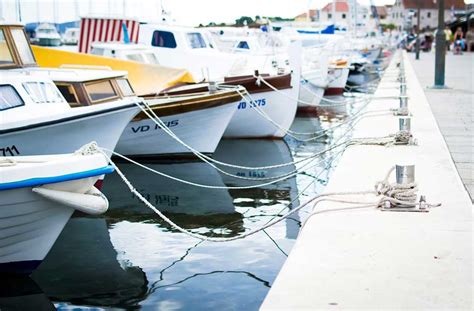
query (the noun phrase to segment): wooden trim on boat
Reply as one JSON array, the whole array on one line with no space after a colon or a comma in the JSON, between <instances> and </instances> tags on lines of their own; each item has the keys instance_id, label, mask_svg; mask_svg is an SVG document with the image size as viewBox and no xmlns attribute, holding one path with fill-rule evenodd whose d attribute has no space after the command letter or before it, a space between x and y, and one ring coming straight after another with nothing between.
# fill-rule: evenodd
<instances>
[{"instance_id":1,"label":"wooden trim on boat","mask_svg":"<svg viewBox=\"0 0 474 311\"><path fill-rule=\"evenodd\" d=\"M154 99L167 98L159 96L158 97L146 98L153 111L160 117L195 111L207 109L226 105L233 102L239 102L242 98L237 91L206 95L193 98L184 99L180 101L176 101L171 103L160 104L152 105L154 104L149 102ZM148 118L148 116L142 111L134 117L132 121L140 121Z\"/></svg>"},{"instance_id":2,"label":"wooden trim on boat","mask_svg":"<svg viewBox=\"0 0 474 311\"><path fill-rule=\"evenodd\" d=\"M219 84L236 86L241 85L251 94L274 91L264 83L257 84L257 79L250 75L245 76L241 76L225 77L223 82ZM208 91L208 83L198 83L194 84L178 84L162 90L159 94L162 95L168 95L172 96L189 94ZM292 88L291 83L291 74L276 75L262 74L260 75L271 85L279 90Z\"/></svg>"},{"instance_id":3,"label":"wooden trim on boat","mask_svg":"<svg viewBox=\"0 0 474 311\"><path fill-rule=\"evenodd\" d=\"M265 92L273 91L273 89L268 86L263 82L257 85L257 79L251 75L246 76L224 77L224 84L229 85L240 85L246 88L247 91L251 94ZM289 72L288 74L278 75L274 75L262 74L261 76L271 85L275 88L279 90L287 89L292 88L291 83L291 75Z\"/></svg>"}]
</instances>

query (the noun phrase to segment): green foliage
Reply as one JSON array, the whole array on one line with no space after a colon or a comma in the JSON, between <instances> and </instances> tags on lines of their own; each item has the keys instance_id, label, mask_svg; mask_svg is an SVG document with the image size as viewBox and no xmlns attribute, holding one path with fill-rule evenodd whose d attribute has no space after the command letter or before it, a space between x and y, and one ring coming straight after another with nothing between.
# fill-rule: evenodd
<instances>
[{"instance_id":1,"label":"green foliage","mask_svg":"<svg viewBox=\"0 0 474 311\"><path fill-rule=\"evenodd\" d=\"M383 31L389 30L393 30L397 28L397 26L396 25L392 23L384 24L382 22L381 26Z\"/></svg>"}]
</instances>

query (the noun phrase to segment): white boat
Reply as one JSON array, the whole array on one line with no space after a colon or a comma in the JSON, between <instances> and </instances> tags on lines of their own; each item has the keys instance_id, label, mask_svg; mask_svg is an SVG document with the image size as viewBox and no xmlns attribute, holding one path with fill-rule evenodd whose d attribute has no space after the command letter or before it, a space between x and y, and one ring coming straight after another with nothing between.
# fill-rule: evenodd
<instances>
[{"instance_id":1,"label":"white boat","mask_svg":"<svg viewBox=\"0 0 474 311\"><path fill-rule=\"evenodd\" d=\"M26 71L2 71L0 78L0 138L0 156L40 155L73 152L79 146L93 141L110 150L114 149L125 127L138 112L137 97L123 98L117 101L84 107L71 108L52 81Z\"/></svg>"},{"instance_id":2,"label":"white boat","mask_svg":"<svg viewBox=\"0 0 474 311\"><path fill-rule=\"evenodd\" d=\"M33 55L30 48L22 25L0 24L1 34L5 34L8 45L0 45L1 54L12 60L5 63L0 78L0 147L0 156L55 154L73 152L79 146L95 140L101 147L113 150L125 127L140 109L136 105L142 104L142 100L132 94L128 94L127 83L126 79L108 82L100 80L110 76L117 76L115 72L102 70L95 73L87 70L70 72L66 70L60 71L38 69ZM82 93L78 93L67 84L61 86L63 94L58 89L49 76L53 71L57 75L68 76L79 81L86 79L99 79L89 83ZM83 107L71 108L67 101L74 101L77 107L86 96L96 103L100 101L101 105L91 105ZM106 98L112 98L112 101L104 102Z\"/></svg>"},{"instance_id":3,"label":"white boat","mask_svg":"<svg viewBox=\"0 0 474 311\"><path fill-rule=\"evenodd\" d=\"M166 126L181 140L196 150L202 153L213 153L236 110L237 104L241 97L235 90L219 90L212 94L205 88L202 92L185 95L172 96L151 94L143 96L147 103ZM46 69L40 68L28 70L34 75L46 76L54 80L62 94L74 111L90 107L105 106L115 103L121 98L137 98L132 87L124 76L126 72L97 70ZM189 155L194 152L170 136L145 113L136 107L135 114L124 127L116 146L116 151L124 155L139 157ZM94 98L90 92L92 88L100 98ZM100 127L111 126L108 124L104 124Z\"/></svg>"},{"instance_id":4,"label":"white boat","mask_svg":"<svg viewBox=\"0 0 474 311\"><path fill-rule=\"evenodd\" d=\"M108 158L101 153L87 154L80 152L73 154L42 156L12 157L0 157L0 195L2 199L0 203L0 272L11 273L29 274L41 263L61 232L74 210L78 210L95 214L104 212L108 207L108 201L93 185L102 175L112 172L113 168L108 164Z\"/></svg>"},{"instance_id":5,"label":"white boat","mask_svg":"<svg viewBox=\"0 0 474 311\"><path fill-rule=\"evenodd\" d=\"M92 53L98 55L138 61L145 63L161 64L172 67L188 69L195 77L235 85L244 84L254 98L254 103L246 102L239 98L236 104L237 110L224 133L224 137L281 138L285 135L286 130L290 127L296 112L299 89L300 61L297 61L300 56L293 56L290 63L294 69L291 75L291 81L282 87L276 85L278 90L274 91L248 74L263 68L268 68L275 73L268 77L272 82L290 77L290 74L279 74L277 68L272 64L266 63L267 55L235 55L231 53L224 53L216 49L206 32L199 29L166 25L143 24L139 26L141 44L106 43L92 42ZM166 90L166 95L174 95L183 92L182 88ZM256 111L253 106L258 106L266 116ZM244 72L248 73L243 75L235 74ZM289 51L296 55L298 51ZM148 44L148 50L143 46ZM130 139L135 136L130 133ZM242 61L236 63L237 58Z\"/></svg>"},{"instance_id":6,"label":"white boat","mask_svg":"<svg viewBox=\"0 0 474 311\"><path fill-rule=\"evenodd\" d=\"M67 28L62 38L62 42L66 45L77 45L79 40L80 33L80 29L79 28L71 27L72 28Z\"/></svg>"},{"instance_id":7,"label":"white boat","mask_svg":"<svg viewBox=\"0 0 474 311\"><path fill-rule=\"evenodd\" d=\"M238 92L243 92L242 87L238 90L222 90L211 93L206 89L202 92L171 96L165 95L144 97L152 110L163 122L169 130L181 140L198 152L209 154L214 152L217 146L236 111L238 102L241 98ZM117 145L117 151L122 154L138 157L163 156L187 156L192 155L193 151L173 138L143 112L141 112L127 125Z\"/></svg>"},{"instance_id":8,"label":"white boat","mask_svg":"<svg viewBox=\"0 0 474 311\"><path fill-rule=\"evenodd\" d=\"M297 100L299 92L299 79L294 77L299 76L299 72L294 74L272 75L274 76L262 75L266 82L279 91L275 91L263 82L258 82L256 78L252 76L232 77L224 80L224 84L240 85L244 86L251 96L252 101L249 98L240 100L237 111L228 126L224 134L225 138L281 138L285 136L287 131L293 122L297 108ZM261 111L253 111L258 108Z\"/></svg>"},{"instance_id":9,"label":"white boat","mask_svg":"<svg viewBox=\"0 0 474 311\"><path fill-rule=\"evenodd\" d=\"M324 95L339 95L343 94L346 86L349 75L350 68L349 67L347 61L344 61L340 63L331 63L328 68L328 85L325 90Z\"/></svg>"},{"instance_id":10,"label":"white boat","mask_svg":"<svg viewBox=\"0 0 474 311\"><path fill-rule=\"evenodd\" d=\"M35 39L38 43L39 45L44 46L60 46L61 44L61 37L56 29L54 25L47 23L41 23L35 30Z\"/></svg>"}]
</instances>

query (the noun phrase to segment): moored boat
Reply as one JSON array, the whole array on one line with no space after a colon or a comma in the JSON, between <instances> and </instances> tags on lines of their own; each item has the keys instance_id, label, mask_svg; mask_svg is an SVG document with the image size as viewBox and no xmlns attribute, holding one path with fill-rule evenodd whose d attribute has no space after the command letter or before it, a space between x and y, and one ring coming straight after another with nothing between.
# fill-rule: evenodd
<instances>
[{"instance_id":1,"label":"moored boat","mask_svg":"<svg viewBox=\"0 0 474 311\"><path fill-rule=\"evenodd\" d=\"M108 207L108 201L93 185L102 175L112 172L113 168L109 165L107 157L100 153L90 154L81 150L73 154L41 156L13 157L0 157L0 194L2 198L0 202L0 273L29 274L40 264L49 251L65 225L74 211L79 210L93 214L103 213Z\"/></svg>"},{"instance_id":2,"label":"moored boat","mask_svg":"<svg viewBox=\"0 0 474 311\"><path fill-rule=\"evenodd\" d=\"M100 80L88 84L81 94L73 92L68 85L63 86L64 96L49 77L53 70L44 71L38 70L22 25L0 24L0 40L6 44L0 45L1 52L7 60L2 66L2 74L0 78L0 92L2 100L0 100L0 156L55 154L73 152L77 147L94 140L102 147L113 150L124 128L132 118L139 110L138 105L142 104L142 100L132 94L126 94L126 81L117 82L108 85L102 81L104 77L103 72L95 77ZM114 101L72 109L65 98L81 102L80 96L88 97L100 103L106 97L112 97ZM95 75L88 71L68 72L64 70L58 74L73 76L73 80Z\"/></svg>"},{"instance_id":3,"label":"moored boat","mask_svg":"<svg viewBox=\"0 0 474 311\"><path fill-rule=\"evenodd\" d=\"M41 23L35 30L35 39L39 45L44 46L60 46L61 44L61 38L59 34L54 25L47 23Z\"/></svg>"}]
</instances>

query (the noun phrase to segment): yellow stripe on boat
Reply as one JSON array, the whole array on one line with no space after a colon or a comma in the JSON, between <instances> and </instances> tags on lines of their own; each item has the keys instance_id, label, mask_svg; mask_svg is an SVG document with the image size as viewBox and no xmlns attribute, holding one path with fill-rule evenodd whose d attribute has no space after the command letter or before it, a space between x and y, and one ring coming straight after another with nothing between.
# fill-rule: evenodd
<instances>
[{"instance_id":1,"label":"yellow stripe on boat","mask_svg":"<svg viewBox=\"0 0 474 311\"><path fill-rule=\"evenodd\" d=\"M132 61L120 60L112 58L88 54L60 50L36 46L32 46L33 51L39 66L43 67L58 68L64 65L104 66L111 68L113 70L119 70L128 71L128 78L136 93L140 95L145 94L155 93L165 88L181 83L194 82L192 76L187 70L170 68L157 65L140 63Z\"/></svg>"}]
</instances>

